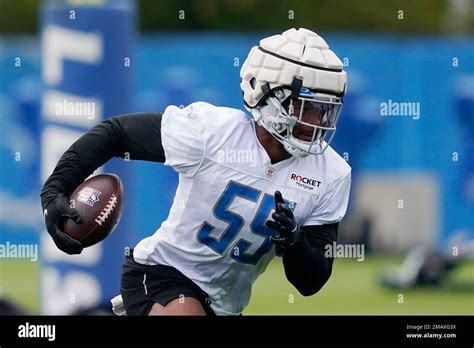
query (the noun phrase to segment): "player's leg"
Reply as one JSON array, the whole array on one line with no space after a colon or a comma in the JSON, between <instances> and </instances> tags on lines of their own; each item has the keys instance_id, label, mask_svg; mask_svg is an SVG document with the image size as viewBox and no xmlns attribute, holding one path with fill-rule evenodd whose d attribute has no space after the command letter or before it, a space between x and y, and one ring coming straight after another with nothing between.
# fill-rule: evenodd
<instances>
[{"instance_id":1,"label":"player's leg","mask_svg":"<svg viewBox=\"0 0 474 348\"><path fill-rule=\"evenodd\" d=\"M203 316L207 315L201 303L198 299L191 297L180 297L171 301L164 306L159 303L155 303L152 307L148 315L150 316L159 315L190 315Z\"/></svg>"},{"instance_id":2,"label":"player's leg","mask_svg":"<svg viewBox=\"0 0 474 348\"><path fill-rule=\"evenodd\" d=\"M193 282L176 269L170 266L158 265L144 265L136 262L133 257L133 250L129 250L132 252L126 258L122 268L121 293L124 307L127 314L132 316L137 315L143 316L148 315L215 315L210 306L207 294L203 291Z\"/></svg>"}]
</instances>

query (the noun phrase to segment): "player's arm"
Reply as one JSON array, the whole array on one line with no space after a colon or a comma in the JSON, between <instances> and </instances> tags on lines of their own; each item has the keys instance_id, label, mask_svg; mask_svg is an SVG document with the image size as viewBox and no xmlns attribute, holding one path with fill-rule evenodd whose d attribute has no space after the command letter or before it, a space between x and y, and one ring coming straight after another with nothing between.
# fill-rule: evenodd
<instances>
[{"instance_id":1,"label":"player's arm","mask_svg":"<svg viewBox=\"0 0 474 348\"><path fill-rule=\"evenodd\" d=\"M275 202L276 206L275 211L272 215L273 220L267 220L266 225L276 231L276 235L271 237L271 241L275 244L276 254L283 257L283 261L286 277L298 290L303 296L309 296L318 292L328 280L331 274L332 270L333 259L325 256L325 247L332 244L337 241L338 222L316 225L307 224L309 225L299 226L296 222L293 213L285 204L281 194L278 190L275 194Z\"/></svg>"},{"instance_id":2,"label":"player's arm","mask_svg":"<svg viewBox=\"0 0 474 348\"><path fill-rule=\"evenodd\" d=\"M51 175L45 183L41 193L41 202L45 218L46 225L48 230L58 248L69 254L76 254L82 251L80 243L70 238L58 228L58 222L65 217L70 217L76 222L80 223L81 218L78 212L69 206L68 195L90 175L98 168L114 157L118 157L157 162L165 162L165 156L161 139L161 127L162 113L139 113L117 116L103 121L87 132L76 141L69 148L62 156Z\"/></svg>"},{"instance_id":3,"label":"player's arm","mask_svg":"<svg viewBox=\"0 0 474 348\"><path fill-rule=\"evenodd\" d=\"M140 113L113 117L100 123L87 132L71 145L58 162L52 174L47 180L41 194L42 201L46 204L58 193L70 193L99 167L114 157L118 157L159 162L165 162L164 151L161 142L161 113Z\"/></svg>"},{"instance_id":4,"label":"player's arm","mask_svg":"<svg viewBox=\"0 0 474 348\"><path fill-rule=\"evenodd\" d=\"M318 226L305 226L301 227L301 237L300 241L285 249L283 256L283 262L286 276L290 283L294 285L302 295L307 296L313 295L321 289L331 276L333 262L333 258L325 255L326 246L332 244L337 241L338 223Z\"/></svg>"}]
</instances>

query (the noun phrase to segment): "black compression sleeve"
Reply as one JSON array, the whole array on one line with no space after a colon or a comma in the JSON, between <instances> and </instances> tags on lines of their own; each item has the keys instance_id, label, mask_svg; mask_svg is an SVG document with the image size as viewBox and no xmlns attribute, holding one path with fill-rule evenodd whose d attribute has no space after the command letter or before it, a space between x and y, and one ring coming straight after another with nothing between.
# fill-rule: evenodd
<instances>
[{"instance_id":1,"label":"black compression sleeve","mask_svg":"<svg viewBox=\"0 0 474 348\"><path fill-rule=\"evenodd\" d=\"M283 261L286 277L298 290L302 295L307 296L313 295L320 290L330 277L332 270L333 258L325 257L325 245L330 245L337 240L338 223L318 226L305 226L301 228L303 232L301 241L286 249L283 257Z\"/></svg>"},{"instance_id":2,"label":"black compression sleeve","mask_svg":"<svg viewBox=\"0 0 474 348\"><path fill-rule=\"evenodd\" d=\"M161 113L137 113L113 117L100 123L86 133L70 146L68 150L62 155L53 172L46 182L41 193L41 200L44 208L58 193L69 194L99 167L112 158L117 157L158 162L165 162L165 156L161 140Z\"/></svg>"}]
</instances>

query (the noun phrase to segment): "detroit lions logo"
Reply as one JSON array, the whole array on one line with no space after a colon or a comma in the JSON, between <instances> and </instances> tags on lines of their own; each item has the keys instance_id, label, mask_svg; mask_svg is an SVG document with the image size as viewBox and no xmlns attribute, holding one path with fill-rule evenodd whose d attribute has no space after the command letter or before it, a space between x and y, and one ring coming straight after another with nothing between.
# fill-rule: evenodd
<instances>
[{"instance_id":1,"label":"detroit lions logo","mask_svg":"<svg viewBox=\"0 0 474 348\"><path fill-rule=\"evenodd\" d=\"M297 203L293 201L288 201L287 205L289 209L293 212L295 208Z\"/></svg>"},{"instance_id":2,"label":"detroit lions logo","mask_svg":"<svg viewBox=\"0 0 474 348\"><path fill-rule=\"evenodd\" d=\"M303 87L300 90L300 94L303 95L312 95L313 93L310 89Z\"/></svg>"}]
</instances>

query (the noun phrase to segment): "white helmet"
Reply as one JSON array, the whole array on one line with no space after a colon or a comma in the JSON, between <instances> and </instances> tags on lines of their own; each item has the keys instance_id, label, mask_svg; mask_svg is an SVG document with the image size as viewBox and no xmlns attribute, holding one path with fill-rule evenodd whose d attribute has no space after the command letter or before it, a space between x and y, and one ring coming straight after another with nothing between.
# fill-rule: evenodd
<instances>
[{"instance_id":1,"label":"white helmet","mask_svg":"<svg viewBox=\"0 0 474 348\"><path fill-rule=\"evenodd\" d=\"M311 154L322 154L331 141L336 131L336 124L346 90L347 78L346 72L342 70L343 64L323 39L314 32L301 28L297 30L293 28L279 35L275 35L260 41L260 46L253 47L242 67L240 74L245 106L252 114L254 120L268 131L278 140L282 143L287 151L294 156L301 157ZM318 126L302 121L305 102L319 112L320 121ZM312 138L305 141L293 136L294 126L299 124L312 127ZM299 116L294 114L293 101L297 99L301 100ZM328 140L323 141L329 133L331 134Z\"/></svg>"}]
</instances>

